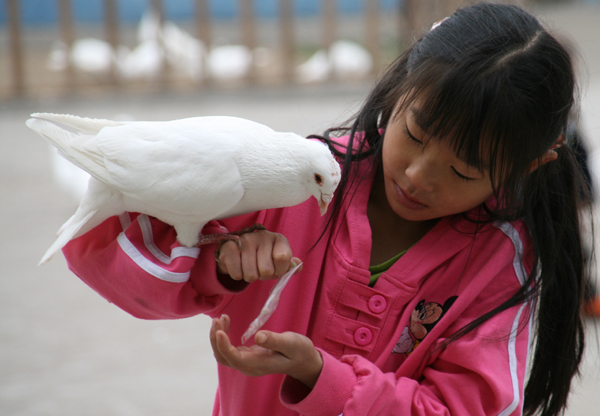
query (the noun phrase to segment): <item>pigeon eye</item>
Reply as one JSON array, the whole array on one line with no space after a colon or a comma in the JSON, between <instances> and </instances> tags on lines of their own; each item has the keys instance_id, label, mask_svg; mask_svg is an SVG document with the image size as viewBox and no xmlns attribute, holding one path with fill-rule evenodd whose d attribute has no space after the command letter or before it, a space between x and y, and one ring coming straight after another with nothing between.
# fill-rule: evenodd
<instances>
[{"instance_id":1,"label":"pigeon eye","mask_svg":"<svg viewBox=\"0 0 600 416\"><path fill-rule=\"evenodd\" d=\"M323 179L321 175L319 174L314 174L314 178L317 184L321 185L323 183Z\"/></svg>"}]
</instances>

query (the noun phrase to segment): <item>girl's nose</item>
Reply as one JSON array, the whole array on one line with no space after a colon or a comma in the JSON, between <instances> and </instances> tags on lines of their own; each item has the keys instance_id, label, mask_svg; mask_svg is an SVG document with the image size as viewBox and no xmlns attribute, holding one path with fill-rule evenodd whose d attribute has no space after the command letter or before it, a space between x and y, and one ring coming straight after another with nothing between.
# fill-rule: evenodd
<instances>
[{"instance_id":1,"label":"girl's nose","mask_svg":"<svg viewBox=\"0 0 600 416\"><path fill-rule=\"evenodd\" d=\"M421 189L427 192L431 192L434 190L435 176L435 167L433 163L431 163L425 155L421 154L413 159L405 172L406 176L414 187Z\"/></svg>"}]
</instances>

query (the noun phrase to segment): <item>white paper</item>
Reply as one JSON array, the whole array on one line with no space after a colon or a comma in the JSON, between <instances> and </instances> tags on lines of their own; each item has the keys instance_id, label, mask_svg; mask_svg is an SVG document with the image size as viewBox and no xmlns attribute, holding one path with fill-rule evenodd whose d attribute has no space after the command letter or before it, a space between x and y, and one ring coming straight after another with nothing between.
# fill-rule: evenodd
<instances>
[{"instance_id":1,"label":"white paper","mask_svg":"<svg viewBox=\"0 0 600 416\"><path fill-rule=\"evenodd\" d=\"M290 279L303 263L300 263L294 267L280 278L276 285L272 288L271 292L260 313L256 319L251 323L241 339L241 343L243 344L259 330L270 317L276 309L282 292Z\"/></svg>"}]
</instances>

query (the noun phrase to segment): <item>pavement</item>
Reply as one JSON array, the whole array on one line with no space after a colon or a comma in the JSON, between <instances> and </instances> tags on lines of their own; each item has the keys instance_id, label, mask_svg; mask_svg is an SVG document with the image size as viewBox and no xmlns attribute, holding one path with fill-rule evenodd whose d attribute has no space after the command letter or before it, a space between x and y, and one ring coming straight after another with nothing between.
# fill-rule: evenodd
<instances>
[{"instance_id":1,"label":"pavement","mask_svg":"<svg viewBox=\"0 0 600 416\"><path fill-rule=\"evenodd\" d=\"M145 321L134 319L97 295L68 271L64 259L59 254L43 267L36 264L53 239L57 229L75 211L77 199L56 181L51 149L42 139L26 129L24 122L30 113L40 111L77 114L90 117L162 120L201 115L236 115L267 124L277 130L287 130L306 135L343 122L358 109L368 90L368 85L328 85L315 87L253 88L229 92L206 90L182 94L139 95L133 96L112 95L93 99L75 98L58 100L16 101L0 103L0 189L3 196L0 206L0 410L0 416L58 415L65 416L123 416L210 415L216 387L216 367L208 340L209 319L203 316L177 321ZM600 22L600 4L588 4L544 6L538 12L551 27L571 40L580 52L584 78L582 89L582 121L593 154L600 148ZM595 321L588 320L587 324L590 336L581 378L575 384L567 416L596 416L600 414L600 335Z\"/></svg>"}]
</instances>

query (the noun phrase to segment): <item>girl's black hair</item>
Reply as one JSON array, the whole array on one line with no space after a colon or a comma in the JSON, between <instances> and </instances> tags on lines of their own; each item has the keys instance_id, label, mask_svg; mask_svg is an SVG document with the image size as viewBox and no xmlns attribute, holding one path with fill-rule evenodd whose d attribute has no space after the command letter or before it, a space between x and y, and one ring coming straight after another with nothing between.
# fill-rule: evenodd
<instances>
[{"instance_id":1,"label":"girl's black hair","mask_svg":"<svg viewBox=\"0 0 600 416\"><path fill-rule=\"evenodd\" d=\"M484 206L491 220L511 220L523 218L532 237L534 253L533 269L521 289L505 302L458 331L449 341L456 340L500 312L526 301L537 306L536 341L530 375L525 389L524 414L558 415L565 410L572 379L577 373L583 355L584 334L581 310L584 281L582 240L579 220L581 199L586 190L574 155L568 145L557 148L558 160L546 163L529 174L532 162L541 158L566 132L569 116L574 104L575 84L572 60L565 48L539 24L536 18L516 6L483 3L461 9L425 35L394 61L369 96L350 127L332 128L319 137L327 142L334 154L343 159L343 173L328 225L332 225L342 213L342 205L352 181L358 180L355 161L369 158L375 171L380 170L383 130L392 118L402 114L418 100L418 122L431 136L450 140L457 154L474 167L489 169L497 203L494 207ZM339 135L350 133L349 151L329 139L331 134Z\"/></svg>"}]
</instances>

